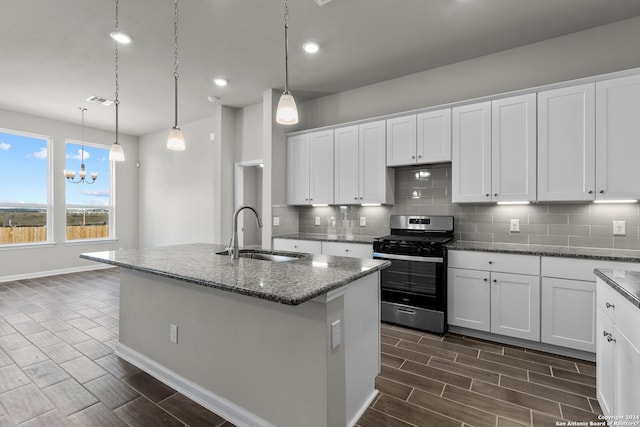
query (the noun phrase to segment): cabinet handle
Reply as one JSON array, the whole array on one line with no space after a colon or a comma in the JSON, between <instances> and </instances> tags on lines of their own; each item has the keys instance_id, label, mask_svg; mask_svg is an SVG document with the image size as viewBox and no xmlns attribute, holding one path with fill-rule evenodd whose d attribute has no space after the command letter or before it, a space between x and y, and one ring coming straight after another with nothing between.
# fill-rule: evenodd
<instances>
[{"instance_id":1,"label":"cabinet handle","mask_svg":"<svg viewBox=\"0 0 640 427\"><path fill-rule=\"evenodd\" d=\"M298 245L295 245L292 247L297 248L298 248Z\"/></svg>"},{"instance_id":2,"label":"cabinet handle","mask_svg":"<svg viewBox=\"0 0 640 427\"><path fill-rule=\"evenodd\" d=\"M599 193L602 194L606 191L603 190L600 190Z\"/></svg>"},{"instance_id":3,"label":"cabinet handle","mask_svg":"<svg viewBox=\"0 0 640 427\"><path fill-rule=\"evenodd\" d=\"M345 249L345 252L349 252L349 249Z\"/></svg>"},{"instance_id":4,"label":"cabinet handle","mask_svg":"<svg viewBox=\"0 0 640 427\"><path fill-rule=\"evenodd\" d=\"M419 160L421 157L422 159L422 155L418 155Z\"/></svg>"},{"instance_id":5,"label":"cabinet handle","mask_svg":"<svg viewBox=\"0 0 640 427\"><path fill-rule=\"evenodd\" d=\"M615 308L615 305L613 304L608 303L610 302L606 302L605 306L607 307L605 308Z\"/></svg>"},{"instance_id":6,"label":"cabinet handle","mask_svg":"<svg viewBox=\"0 0 640 427\"><path fill-rule=\"evenodd\" d=\"M608 336L607 337L607 341L610 342L616 342L616 339L614 338L610 335Z\"/></svg>"},{"instance_id":7,"label":"cabinet handle","mask_svg":"<svg viewBox=\"0 0 640 427\"><path fill-rule=\"evenodd\" d=\"M494 193L494 197L497 197L498 195L498 193Z\"/></svg>"},{"instance_id":8,"label":"cabinet handle","mask_svg":"<svg viewBox=\"0 0 640 427\"><path fill-rule=\"evenodd\" d=\"M415 159L415 156L412 156L412 159Z\"/></svg>"},{"instance_id":9,"label":"cabinet handle","mask_svg":"<svg viewBox=\"0 0 640 427\"><path fill-rule=\"evenodd\" d=\"M486 193L485 196L488 197L491 195L488 193Z\"/></svg>"},{"instance_id":10,"label":"cabinet handle","mask_svg":"<svg viewBox=\"0 0 640 427\"><path fill-rule=\"evenodd\" d=\"M361 200L364 198L362 197L358 198Z\"/></svg>"},{"instance_id":11,"label":"cabinet handle","mask_svg":"<svg viewBox=\"0 0 640 427\"><path fill-rule=\"evenodd\" d=\"M588 193L589 194L593 194L593 190L589 190Z\"/></svg>"},{"instance_id":12,"label":"cabinet handle","mask_svg":"<svg viewBox=\"0 0 640 427\"><path fill-rule=\"evenodd\" d=\"M496 283L497 283L497 279L493 279L493 282Z\"/></svg>"},{"instance_id":13,"label":"cabinet handle","mask_svg":"<svg viewBox=\"0 0 640 427\"><path fill-rule=\"evenodd\" d=\"M489 280L486 278L482 279L486 282Z\"/></svg>"},{"instance_id":14,"label":"cabinet handle","mask_svg":"<svg viewBox=\"0 0 640 427\"><path fill-rule=\"evenodd\" d=\"M493 261L488 261L488 264L493 264Z\"/></svg>"},{"instance_id":15,"label":"cabinet handle","mask_svg":"<svg viewBox=\"0 0 640 427\"><path fill-rule=\"evenodd\" d=\"M357 195L355 198L354 196L354 200L358 200L358 199Z\"/></svg>"}]
</instances>

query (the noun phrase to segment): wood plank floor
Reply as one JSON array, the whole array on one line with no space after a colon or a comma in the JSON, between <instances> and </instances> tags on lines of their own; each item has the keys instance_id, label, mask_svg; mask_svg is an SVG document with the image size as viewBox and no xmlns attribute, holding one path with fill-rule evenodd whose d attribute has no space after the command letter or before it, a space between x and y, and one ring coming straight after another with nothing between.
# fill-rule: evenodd
<instances>
[{"instance_id":1,"label":"wood plank floor","mask_svg":"<svg viewBox=\"0 0 640 427\"><path fill-rule=\"evenodd\" d=\"M375 383L380 394L358 422L359 427L407 426L465 426L518 427L523 426L546 427L557 426L556 421L598 421L597 416L602 413L596 399L594 363L447 333L444 337L383 323L381 330L381 371Z\"/></svg>"},{"instance_id":2,"label":"wood plank floor","mask_svg":"<svg viewBox=\"0 0 640 427\"><path fill-rule=\"evenodd\" d=\"M113 354L118 335L119 295L118 268L25 280L0 283L0 427L115 426L157 427L166 426L234 426ZM595 366L591 363L450 334L443 337L395 326L383 324L381 338L381 372L375 383L380 393L357 424L361 427L428 426L494 426L499 427L538 426L551 427L559 420L576 421L594 421L600 412L595 396Z\"/></svg>"}]
</instances>

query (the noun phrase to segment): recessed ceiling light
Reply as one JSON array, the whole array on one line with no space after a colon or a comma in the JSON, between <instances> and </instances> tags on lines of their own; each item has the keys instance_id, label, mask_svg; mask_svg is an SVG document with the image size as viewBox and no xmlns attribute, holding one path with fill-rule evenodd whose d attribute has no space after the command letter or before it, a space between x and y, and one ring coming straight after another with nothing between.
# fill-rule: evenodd
<instances>
[{"instance_id":1,"label":"recessed ceiling light","mask_svg":"<svg viewBox=\"0 0 640 427\"><path fill-rule=\"evenodd\" d=\"M227 85L228 83L228 81L226 79L222 78L216 78L212 81L218 86L222 86L223 87Z\"/></svg>"},{"instance_id":2,"label":"recessed ceiling light","mask_svg":"<svg viewBox=\"0 0 640 427\"><path fill-rule=\"evenodd\" d=\"M215 103L221 100L220 99L220 98L216 96L208 96L208 101L211 103Z\"/></svg>"},{"instance_id":3,"label":"recessed ceiling light","mask_svg":"<svg viewBox=\"0 0 640 427\"><path fill-rule=\"evenodd\" d=\"M122 31L118 30L115 30L110 32L110 37L120 44L128 44L132 42L132 37L130 36L126 33Z\"/></svg>"},{"instance_id":4,"label":"recessed ceiling light","mask_svg":"<svg viewBox=\"0 0 640 427\"><path fill-rule=\"evenodd\" d=\"M311 54L316 53L319 51L319 44L315 42L310 41L303 44L303 48L305 51L306 52Z\"/></svg>"}]
</instances>

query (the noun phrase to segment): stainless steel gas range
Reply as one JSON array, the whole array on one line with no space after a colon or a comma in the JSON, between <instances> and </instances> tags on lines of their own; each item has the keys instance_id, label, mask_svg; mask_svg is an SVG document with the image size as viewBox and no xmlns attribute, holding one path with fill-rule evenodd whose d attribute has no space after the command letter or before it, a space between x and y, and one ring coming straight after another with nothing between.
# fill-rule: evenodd
<instances>
[{"instance_id":1,"label":"stainless steel gas range","mask_svg":"<svg viewBox=\"0 0 640 427\"><path fill-rule=\"evenodd\" d=\"M374 258L391 261L391 266L381 271L381 320L441 334L447 331L446 314L447 301L446 256L445 244L453 240L453 216L392 215L390 219L391 235L374 238Z\"/></svg>"}]
</instances>

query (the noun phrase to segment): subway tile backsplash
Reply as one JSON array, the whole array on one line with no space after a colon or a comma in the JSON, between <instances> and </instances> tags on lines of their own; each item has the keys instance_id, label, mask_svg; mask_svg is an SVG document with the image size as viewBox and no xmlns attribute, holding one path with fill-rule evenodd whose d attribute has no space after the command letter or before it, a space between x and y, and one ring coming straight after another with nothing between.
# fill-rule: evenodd
<instances>
[{"instance_id":1,"label":"subway tile backsplash","mask_svg":"<svg viewBox=\"0 0 640 427\"><path fill-rule=\"evenodd\" d=\"M280 214L281 226L272 227L274 236L295 233L322 233L359 236L381 236L389 233L389 216L395 214L453 215L456 240L581 247L632 249L640 250L640 210L638 204L594 204L590 202L518 205L474 204L452 204L451 199L451 163L396 168L395 204L391 206L372 207L350 206L308 207L274 207L274 216ZM613 236L613 220L626 221L626 236ZM513 233L509 231L510 219L519 219L521 232ZM366 227L359 226L360 217L366 217ZM320 225L315 225L316 216L320 218Z\"/></svg>"}]
</instances>

